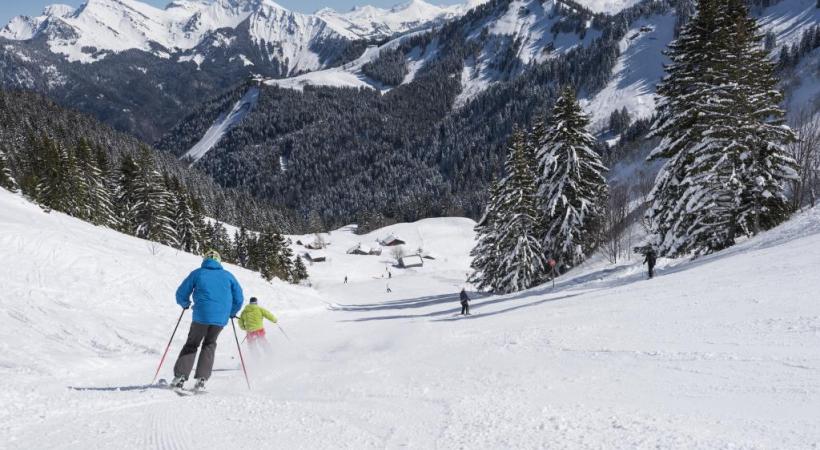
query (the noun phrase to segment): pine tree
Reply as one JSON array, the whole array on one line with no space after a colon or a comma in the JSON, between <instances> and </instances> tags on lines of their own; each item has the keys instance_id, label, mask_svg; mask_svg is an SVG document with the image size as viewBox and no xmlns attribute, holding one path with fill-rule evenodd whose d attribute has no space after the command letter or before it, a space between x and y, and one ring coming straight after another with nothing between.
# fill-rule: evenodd
<instances>
[{"instance_id":1,"label":"pine tree","mask_svg":"<svg viewBox=\"0 0 820 450\"><path fill-rule=\"evenodd\" d=\"M295 261L293 267L291 282L295 284L298 284L305 280L307 280L309 276L305 265L301 257L302 256L297 256Z\"/></svg>"},{"instance_id":2,"label":"pine tree","mask_svg":"<svg viewBox=\"0 0 820 450\"><path fill-rule=\"evenodd\" d=\"M40 143L39 173L37 177L38 181L35 200L47 210L54 210L66 212L70 209L71 182L69 176L69 168L65 166L70 163L70 159L65 148L50 138L43 136Z\"/></svg>"},{"instance_id":3,"label":"pine tree","mask_svg":"<svg viewBox=\"0 0 820 450\"><path fill-rule=\"evenodd\" d=\"M226 229L223 224L218 221L207 224L205 228L205 241L204 250L215 250L219 252L224 262L233 262L232 253L232 244Z\"/></svg>"},{"instance_id":4,"label":"pine tree","mask_svg":"<svg viewBox=\"0 0 820 450\"><path fill-rule=\"evenodd\" d=\"M276 276L283 280L291 280L293 277L293 253L290 247L291 242L287 239L285 239L281 233L276 232L274 236L278 250L278 261L277 265L278 269Z\"/></svg>"},{"instance_id":5,"label":"pine tree","mask_svg":"<svg viewBox=\"0 0 820 450\"><path fill-rule=\"evenodd\" d=\"M783 100L783 94L777 88L778 81L774 74L774 64L768 59L768 52L759 46L763 38L756 20L750 16L746 3L739 0L730 0L725 6L725 17L732 17L730 35L735 37L728 53L727 79L740 80L736 88L722 90L723 98L730 107L711 111L720 116L725 138L732 139L723 149L736 149L740 166L742 191L735 213L739 231L747 235L753 235L772 228L787 220L791 213L785 190L788 181L797 177L797 164L788 155L785 145L796 140L794 132L783 124L785 113L779 106ZM726 120L727 111L743 121ZM722 132L718 127L715 134Z\"/></svg>"},{"instance_id":6,"label":"pine tree","mask_svg":"<svg viewBox=\"0 0 820 450\"><path fill-rule=\"evenodd\" d=\"M275 231L267 227L265 230L261 232L255 246L255 260L258 270L263 278L268 281L271 281L281 273L279 266L279 250L275 236Z\"/></svg>"},{"instance_id":7,"label":"pine tree","mask_svg":"<svg viewBox=\"0 0 820 450\"><path fill-rule=\"evenodd\" d=\"M488 198L488 202L483 215L474 228L476 235L477 243L470 253L472 259L471 267L474 271L469 280L480 290L493 290L495 281L498 277L498 267L500 259L497 246L497 224L500 207L500 194L501 186L497 179L492 183Z\"/></svg>"},{"instance_id":8,"label":"pine tree","mask_svg":"<svg viewBox=\"0 0 820 450\"><path fill-rule=\"evenodd\" d=\"M195 215L192 208L192 202L187 192L176 177L172 177L169 182L170 186L170 191L173 198L172 224L175 231L175 236L178 248L186 252L196 254L201 253L199 230Z\"/></svg>"},{"instance_id":9,"label":"pine tree","mask_svg":"<svg viewBox=\"0 0 820 450\"><path fill-rule=\"evenodd\" d=\"M82 197L78 199L80 203L79 217L96 225L110 226L114 225L113 216L112 194L108 184L107 175L99 166L100 154L93 154L90 145L84 138L78 142L75 152L77 161L81 174L75 188L77 192L81 193Z\"/></svg>"},{"instance_id":10,"label":"pine tree","mask_svg":"<svg viewBox=\"0 0 820 450\"><path fill-rule=\"evenodd\" d=\"M117 181L117 187L115 195L116 201L115 211L118 218L120 230L129 234L135 235L138 226L137 217L137 179L139 171L138 165L130 155L126 154L121 161Z\"/></svg>"},{"instance_id":11,"label":"pine tree","mask_svg":"<svg viewBox=\"0 0 820 450\"><path fill-rule=\"evenodd\" d=\"M550 257L556 260L562 270L573 267L583 261L588 253L597 244L596 238L608 189L604 174L606 170L599 155L592 150L596 139L586 130L590 120L583 112L572 90L566 87L562 92L554 107L551 124L543 138L537 143L538 179L538 211L544 226L541 242Z\"/></svg>"},{"instance_id":12,"label":"pine tree","mask_svg":"<svg viewBox=\"0 0 820 450\"><path fill-rule=\"evenodd\" d=\"M505 177L500 189L500 209L498 213L496 226L497 234L497 245L499 258L496 273L491 277L494 291L505 293L515 292L535 286L543 279L546 264L541 244L537 235L539 229L536 208L535 161L534 150L528 141L526 134L520 130L515 130L511 139L508 157L505 164Z\"/></svg>"},{"instance_id":13,"label":"pine tree","mask_svg":"<svg viewBox=\"0 0 820 450\"><path fill-rule=\"evenodd\" d=\"M16 191L16 183L13 177L12 177L10 165L6 154L3 148L0 148L0 187L14 192Z\"/></svg>"},{"instance_id":14,"label":"pine tree","mask_svg":"<svg viewBox=\"0 0 820 450\"><path fill-rule=\"evenodd\" d=\"M234 233L234 252L237 264L245 268L249 267L250 259L250 247L248 231L243 227L239 227L241 228Z\"/></svg>"},{"instance_id":15,"label":"pine tree","mask_svg":"<svg viewBox=\"0 0 820 450\"><path fill-rule=\"evenodd\" d=\"M669 158L657 178L648 215L660 254L673 256L685 253L709 253L733 245L738 235L755 233L762 227L773 226L788 217L783 185L793 172L793 163L785 155L783 145L793 139L792 131L782 126L783 113L777 105L782 97L776 90L773 68L760 44L762 37L742 1L703 0L699 4L698 15L685 27L680 39L670 45L670 58L674 62L666 68L669 74L657 89L664 98L659 107L659 118L653 125L653 134L664 138L649 158Z\"/></svg>"},{"instance_id":16,"label":"pine tree","mask_svg":"<svg viewBox=\"0 0 820 450\"><path fill-rule=\"evenodd\" d=\"M91 194L98 206L94 220L101 225L117 229L120 227L120 221L114 204L116 193L116 181L112 172L111 163L107 152L104 148L97 146L95 152L96 170L98 174L96 179L97 183L92 186Z\"/></svg>"},{"instance_id":17,"label":"pine tree","mask_svg":"<svg viewBox=\"0 0 820 450\"><path fill-rule=\"evenodd\" d=\"M156 169L153 156L148 149L144 148L141 153L137 164L138 170L134 184L136 201L134 207L136 215L136 229L134 234L138 237L169 245L176 245L175 234L170 213L172 209L169 205L171 201L171 196L167 190L162 176Z\"/></svg>"}]
</instances>

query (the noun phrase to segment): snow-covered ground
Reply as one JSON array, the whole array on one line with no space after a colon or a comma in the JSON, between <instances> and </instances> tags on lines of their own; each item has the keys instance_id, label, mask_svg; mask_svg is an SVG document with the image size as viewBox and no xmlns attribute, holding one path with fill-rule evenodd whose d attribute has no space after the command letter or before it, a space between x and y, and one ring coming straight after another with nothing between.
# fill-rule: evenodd
<instances>
[{"instance_id":1,"label":"snow-covered ground","mask_svg":"<svg viewBox=\"0 0 820 450\"><path fill-rule=\"evenodd\" d=\"M591 116L591 126L594 131L599 132L607 128L610 115L613 111L627 108L632 119L652 117L655 110L655 87L664 75L664 65L669 61L662 53L674 37L675 15L656 15L650 18L638 20L627 33L620 43L620 56L614 68L612 77L608 84L592 98L584 101L582 106Z\"/></svg>"},{"instance_id":2,"label":"snow-covered ground","mask_svg":"<svg viewBox=\"0 0 820 450\"><path fill-rule=\"evenodd\" d=\"M459 319L456 296L466 270L472 222L464 219L432 219L356 236L346 228L326 234L328 261L310 266L314 289L264 283L254 274L232 267L248 292L279 315L290 340L268 325L272 351L266 359L252 358L248 367L253 391L245 386L230 328L222 334L209 395L187 398L148 385L179 310L172 301L176 283L199 262L196 258L80 222L56 213L46 214L16 196L0 190L0 250L6 267L0 273L0 378L0 430L4 448L396 448L816 448L820 442L820 305L816 297L820 287L820 211L814 209L773 231L716 255L694 261L662 261L658 278L646 281L640 265L591 263L557 284L506 297L474 297L472 318ZM392 279L381 278L390 259L388 248L379 256L346 255L347 246L370 245L392 233L407 241L408 251L419 246L438 257L418 269L391 268ZM181 347L181 335L172 345L172 361ZM160 375L170 377L170 361Z\"/></svg>"}]
</instances>

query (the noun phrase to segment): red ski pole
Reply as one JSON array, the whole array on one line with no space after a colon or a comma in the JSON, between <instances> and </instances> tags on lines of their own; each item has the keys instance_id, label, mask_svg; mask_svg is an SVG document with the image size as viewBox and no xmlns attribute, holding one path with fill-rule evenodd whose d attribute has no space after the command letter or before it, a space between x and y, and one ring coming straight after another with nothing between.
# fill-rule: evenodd
<instances>
[{"instance_id":1,"label":"red ski pole","mask_svg":"<svg viewBox=\"0 0 820 450\"><path fill-rule=\"evenodd\" d=\"M234 334L241 363L244 374L248 388L251 390L251 386L250 385L248 376L241 349L240 343L238 339L238 336L233 318L231 318L231 322Z\"/></svg>"},{"instance_id":2,"label":"red ski pole","mask_svg":"<svg viewBox=\"0 0 820 450\"><path fill-rule=\"evenodd\" d=\"M174 337L183 316L187 308L184 308L182 311L170 338L168 344L162 357L154 377L152 380L151 385L153 385L163 364L169 350Z\"/></svg>"}]
</instances>

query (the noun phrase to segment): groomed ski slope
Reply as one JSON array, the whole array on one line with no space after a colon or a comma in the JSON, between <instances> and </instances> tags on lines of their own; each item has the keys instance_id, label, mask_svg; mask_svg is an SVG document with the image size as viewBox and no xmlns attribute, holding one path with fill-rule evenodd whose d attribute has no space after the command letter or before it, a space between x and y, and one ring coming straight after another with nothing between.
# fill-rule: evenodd
<instances>
[{"instance_id":1,"label":"groomed ski slope","mask_svg":"<svg viewBox=\"0 0 820 450\"><path fill-rule=\"evenodd\" d=\"M142 386L149 382L179 311L171 299L177 282L199 261L163 247L154 252L142 241L88 225L56 213L46 214L16 196L0 190L0 250L5 268L0 273L0 380L0 432L4 448L398 448L814 448L820 444L820 305L820 211L812 210L780 228L719 254L693 262L662 262L658 279L645 280L638 264L586 266L551 289L547 286L516 295L475 299L472 318L458 319L455 296L467 258L460 254L472 238L467 220L437 219L393 227L411 241L414 228L439 258L421 269L393 270L390 295L377 271L388 256L343 256L343 246L358 238L341 229L330 234L329 261L311 266L316 290L263 283L253 274L231 267L247 289L278 314L291 342L268 325L272 351L265 361L255 357L249 364L252 392L245 387L229 328L221 337L215 374L208 395L181 399L170 392ZM171 353L178 352L182 337L176 339ZM341 274L350 274L350 284L342 284ZM170 377L169 362L160 376Z\"/></svg>"}]
</instances>

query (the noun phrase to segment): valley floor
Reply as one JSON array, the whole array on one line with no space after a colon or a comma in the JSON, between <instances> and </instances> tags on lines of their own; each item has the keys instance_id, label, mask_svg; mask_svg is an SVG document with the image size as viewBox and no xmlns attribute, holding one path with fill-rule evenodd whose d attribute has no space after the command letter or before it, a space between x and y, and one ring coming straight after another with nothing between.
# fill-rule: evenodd
<instances>
[{"instance_id":1,"label":"valley floor","mask_svg":"<svg viewBox=\"0 0 820 450\"><path fill-rule=\"evenodd\" d=\"M802 448L820 447L820 232L820 212L812 210L779 229L720 254L692 262L663 263L658 278L646 281L640 265L592 266L557 284L510 296L475 298L471 317L460 318L457 297L464 271L395 271L387 294L382 277L363 277L344 284L335 274L315 280L318 297L304 300L310 305L282 310L281 322L291 341L268 323L269 355L249 355L250 392L245 385L230 327L221 336L216 368L207 395L183 398L148 384L178 313L168 296L112 317L145 328L146 333L123 331L133 345L108 345L104 351L87 350L85 338L77 338L78 356L52 352L49 339L70 354L73 335L95 329L96 316L63 324L55 312L43 310L43 316L15 312L15 302L32 301L7 297L15 288L1 290L3 320L1 351L30 362L18 365L12 356L1 357L0 430L6 448L174 448ZM0 212L0 249L4 255L29 245L6 237L13 226ZM161 376L168 379L183 337L178 336ZM285 303L269 301L275 313ZM49 332L27 334L29 327ZM37 365L39 351L46 361Z\"/></svg>"}]
</instances>

